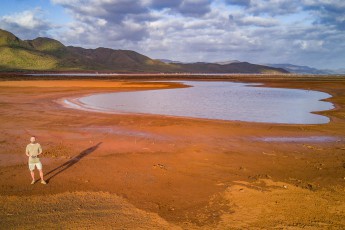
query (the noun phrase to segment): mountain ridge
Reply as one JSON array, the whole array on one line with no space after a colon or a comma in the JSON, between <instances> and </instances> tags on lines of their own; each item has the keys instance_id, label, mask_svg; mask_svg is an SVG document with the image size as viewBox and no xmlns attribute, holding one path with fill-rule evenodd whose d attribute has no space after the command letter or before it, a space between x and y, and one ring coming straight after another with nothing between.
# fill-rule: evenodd
<instances>
[{"instance_id":1,"label":"mountain ridge","mask_svg":"<svg viewBox=\"0 0 345 230\"><path fill-rule=\"evenodd\" d=\"M264 64L264 65L278 68L282 68L285 69L291 73L300 74L307 74L326 75L334 75L345 74L345 69L319 69L311 67L304 65L297 65L286 63L283 63L279 64Z\"/></svg>"},{"instance_id":2,"label":"mountain ridge","mask_svg":"<svg viewBox=\"0 0 345 230\"><path fill-rule=\"evenodd\" d=\"M97 71L110 71L122 73L128 73L130 72L139 73L143 72L148 73L239 73L289 73L285 69L253 64L246 62L224 63L225 64L211 63L180 63L176 62L172 63L165 63L159 60L155 60L148 57L135 51L129 50L113 49L101 47L94 49L88 49L80 47L66 46L59 41L51 38L40 37L30 40L22 40L10 32L0 29L0 71Z\"/></svg>"}]
</instances>

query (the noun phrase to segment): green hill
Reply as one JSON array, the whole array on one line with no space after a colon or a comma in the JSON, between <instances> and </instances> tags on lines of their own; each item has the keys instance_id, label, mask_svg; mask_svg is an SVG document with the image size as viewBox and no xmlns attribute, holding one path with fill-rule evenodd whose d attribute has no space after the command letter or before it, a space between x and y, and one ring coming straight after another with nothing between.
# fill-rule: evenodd
<instances>
[{"instance_id":1,"label":"green hill","mask_svg":"<svg viewBox=\"0 0 345 230\"><path fill-rule=\"evenodd\" d=\"M33 40L27 40L27 41L31 46L37 50L45 52L54 52L59 51L64 49L65 47L62 43L56 40L48 38L39 37Z\"/></svg>"},{"instance_id":2,"label":"green hill","mask_svg":"<svg viewBox=\"0 0 345 230\"><path fill-rule=\"evenodd\" d=\"M115 50L107 48L87 49L79 47L65 46L59 41L49 38L39 37L35 39L23 41L11 33L0 29L0 71L93 71L132 72L160 72L171 73L175 72L194 73L288 73L284 69L252 64L245 62L232 63L225 65L210 63L195 63L191 64L173 63L165 63L148 57L131 50Z\"/></svg>"},{"instance_id":3,"label":"green hill","mask_svg":"<svg viewBox=\"0 0 345 230\"><path fill-rule=\"evenodd\" d=\"M28 48L30 46L27 43L21 40L13 34L7 31L3 30L0 29L0 46L17 47L24 47Z\"/></svg>"},{"instance_id":4,"label":"green hill","mask_svg":"<svg viewBox=\"0 0 345 230\"><path fill-rule=\"evenodd\" d=\"M4 70L48 70L56 68L58 61L57 59L51 56L38 51L33 48L28 42L20 40L20 39L11 33L0 29L0 68Z\"/></svg>"},{"instance_id":5,"label":"green hill","mask_svg":"<svg viewBox=\"0 0 345 230\"><path fill-rule=\"evenodd\" d=\"M0 68L4 70L48 70L55 69L57 65L58 61L53 57L37 52L21 48L0 47Z\"/></svg>"}]
</instances>

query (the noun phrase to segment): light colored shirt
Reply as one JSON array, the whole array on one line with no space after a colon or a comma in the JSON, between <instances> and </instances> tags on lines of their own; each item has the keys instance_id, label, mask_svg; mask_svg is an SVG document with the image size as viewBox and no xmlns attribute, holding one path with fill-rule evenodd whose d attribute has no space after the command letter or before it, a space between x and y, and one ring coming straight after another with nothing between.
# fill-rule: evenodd
<instances>
[{"instance_id":1,"label":"light colored shirt","mask_svg":"<svg viewBox=\"0 0 345 230\"><path fill-rule=\"evenodd\" d=\"M26 152L29 156L29 163L36 163L40 162L40 160L38 156L38 155L42 153L42 149L40 144L38 143L31 143L29 144L28 144L26 148Z\"/></svg>"}]
</instances>

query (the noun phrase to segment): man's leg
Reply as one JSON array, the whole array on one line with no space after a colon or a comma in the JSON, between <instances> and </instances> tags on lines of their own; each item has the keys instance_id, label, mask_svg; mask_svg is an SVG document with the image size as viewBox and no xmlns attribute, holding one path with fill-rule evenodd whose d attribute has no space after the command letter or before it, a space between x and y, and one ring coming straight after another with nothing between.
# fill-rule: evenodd
<instances>
[{"instance_id":1,"label":"man's leg","mask_svg":"<svg viewBox=\"0 0 345 230\"><path fill-rule=\"evenodd\" d=\"M30 171L31 175L33 181L35 181L35 178L34 171Z\"/></svg>"},{"instance_id":2,"label":"man's leg","mask_svg":"<svg viewBox=\"0 0 345 230\"><path fill-rule=\"evenodd\" d=\"M42 168L41 170L39 170L40 177L42 181L44 180L43 177L44 177Z\"/></svg>"},{"instance_id":3,"label":"man's leg","mask_svg":"<svg viewBox=\"0 0 345 230\"><path fill-rule=\"evenodd\" d=\"M35 178L34 171L35 165L34 164L30 164L29 162L29 168L32 179L31 185L32 184L36 183L35 182Z\"/></svg>"},{"instance_id":4,"label":"man's leg","mask_svg":"<svg viewBox=\"0 0 345 230\"><path fill-rule=\"evenodd\" d=\"M39 171L40 179L41 177L41 182L42 184L46 184L45 180L44 182L44 177L42 168L42 164L41 163L37 163L36 166Z\"/></svg>"}]
</instances>

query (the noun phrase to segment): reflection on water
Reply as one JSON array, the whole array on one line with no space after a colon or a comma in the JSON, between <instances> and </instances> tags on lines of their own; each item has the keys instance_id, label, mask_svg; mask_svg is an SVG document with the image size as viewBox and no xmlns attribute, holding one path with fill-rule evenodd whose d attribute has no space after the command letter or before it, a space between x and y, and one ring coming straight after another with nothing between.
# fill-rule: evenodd
<instances>
[{"instance_id":1,"label":"reflection on water","mask_svg":"<svg viewBox=\"0 0 345 230\"><path fill-rule=\"evenodd\" d=\"M306 137L268 137L256 138L253 140L268 142L298 142L302 143L313 142L332 142L341 141L341 139L337 137L331 136L308 136Z\"/></svg>"},{"instance_id":2,"label":"reflection on water","mask_svg":"<svg viewBox=\"0 0 345 230\"><path fill-rule=\"evenodd\" d=\"M295 124L320 124L329 122L329 117L318 115L310 112L328 110L333 108L332 103L321 101L319 100L328 98L332 95L323 92L304 90L261 87L254 87L248 84L228 82L209 82L187 81L185 83L194 87L187 88L156 90L128 92L97 94L80 98L79 100L86 108L98 110L131 113L136 113L157 114L201 118L227 120L235 120L251 122L261 122Z\"/></svg>"}]
</instances>

